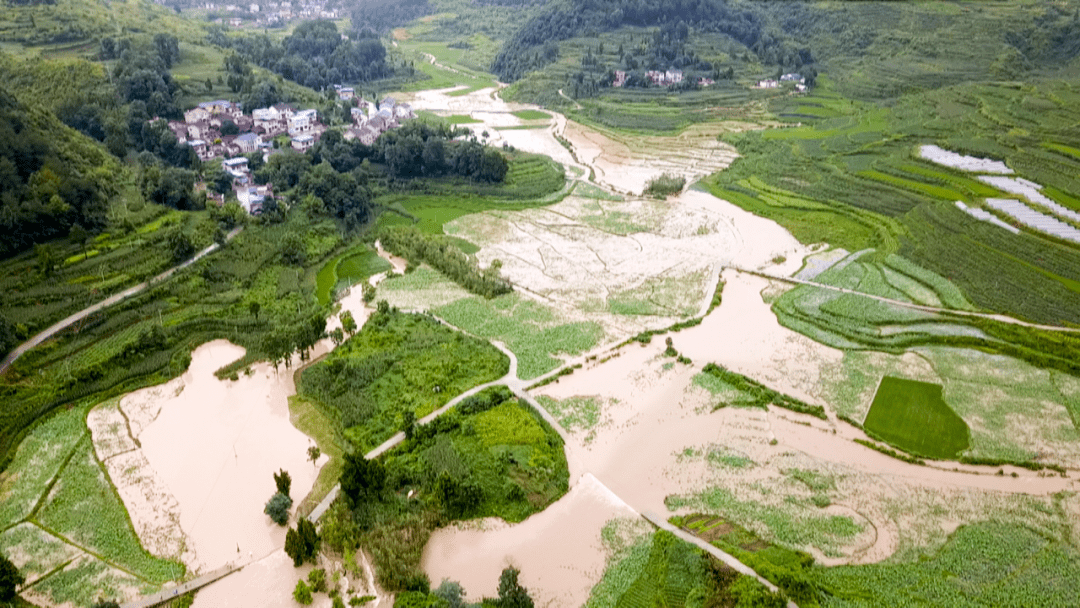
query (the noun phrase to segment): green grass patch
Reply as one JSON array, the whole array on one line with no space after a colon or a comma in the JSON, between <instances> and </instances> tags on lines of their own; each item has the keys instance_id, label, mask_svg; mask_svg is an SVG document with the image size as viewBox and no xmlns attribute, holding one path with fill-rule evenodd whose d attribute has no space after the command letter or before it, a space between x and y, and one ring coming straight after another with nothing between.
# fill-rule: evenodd
<instances>
[{"instance_id":1,"label":"green grass patch","mask_svg":"<svg viewBox=\"0 0 1080 608\"><path fill-rule=\"evenodd\" d=\"M359 332L321 361L304 370L299 385L299 394L316 401L328 413L356 449L365 454L402 428L403 412L410 411L420 418L435 410L453 397L478 384L497 379L508 371L507 357L489 344L446 327L429 317L392 311L375 313Z\"/></svg>"},{"instance_id":2,"label":"green grass patch","mask_svg":"<svg viewBox=\"0 0 1080 608\"><path fill-rule=\"evenodd\" d=\"M551 413L563 428L569 431L586 430L591 430L599 423L601 412L601 396L575 396L562 399L555 399L546 395L542 395L537 398L547 411Z\"/></svg>"},{"instance_id":3,"label":"green grass patch","mask_svg":"<svg viewBox=\"0 0 1080 608\"><path fill-rule=\"evenodd\" d=\"M512 112L513 115L523 120L545 120L551 118L551 114L541 111L528 109L530 110L524 110Z\"/></svg>"},{"instance_id":4,"label":"green grass patch","mask_svg":"<svg viewBox=\"0 0 1080 608\"><path fill-rule=\"evenodd\" d=\"M716 394L726 395L735 390L739 396L731 404L752 407L765 407L771 404L797 412L811 415L822 419L826 419L823 407L806 403L769 388L757 381L709 362L693 381L695 385ZM721 402L720 408L727 403Z\"/></svg>"},{"instance_id":5,"label":"green grass patch","mask_svg":"<svg viewBox=\"0 0 1080 608\"><path fill-rule=\"evenodd\" d=\"M456 125L467 124L482 123L483 121L472 117L468 115L451 115L443 118L443 119L450 124Z\"/></svg>"},{"instance_id":6,"label":"green grass patch","mask_svg":"<svg viewBox=\"0 0 1080 608\"><path fill-rule=\"evenodd\" d=\"M468 298L437 308L433 312L450 323L482 338L501 340L518 358L518 376L523 379L532 379L560 366L563 361L556 355L573 356L595 347L603 336L603 329L595 322L562 323L553 311L534 301L522 298L514 293L488 300L477 297Z\"/></svg>"},{"instance_id":7,"label":"green grass patch","mask_svg":"<svg viewBox=\"0 0 1080 608\"><path fill-rule=\"evenodd\" d=\"M297 507L297 513L306 514L315 508L338 482L343 468L342 456L344 451L339 439L339 432L332 416L324 413L316 403L299 395L291 395L289 401L290 421L295 427L313 440L323 454L330 458L321 468L309 494L300 501Z\"/></svg>"},{"instance_id":8,"label":"green grass patch","mask_svg":"<svg viewBox=\"0 0 1080 608\"><path fill-rule=\"evenodd\" d=\"M942 399L942 386L935 384L886 376L883 377L863 425L866 431L907 452L921 456L939 459L953 459L968 448L970 432L966 424Z\"/></svg>"},{"instance_id":9,"label":"green grass patch","mask_svg":"<svg viewBox=\"0 0 1080 608\"><path fill-rule=\"evenodd\" d=\"M179 579L185 572L184 566L177 562L155 558L142 547L132 527L124 506L97 460L90 440L88 436L81 442L61 474L36 518L43 527L70 540L74 544L146 580L157 583Z\"/></svg>"}]
</instances>

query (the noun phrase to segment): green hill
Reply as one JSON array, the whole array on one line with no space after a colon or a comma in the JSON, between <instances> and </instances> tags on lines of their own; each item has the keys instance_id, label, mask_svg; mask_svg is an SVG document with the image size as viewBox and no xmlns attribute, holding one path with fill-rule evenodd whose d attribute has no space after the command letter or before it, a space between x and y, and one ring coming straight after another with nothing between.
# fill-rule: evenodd
<instances>
[{"instance_id":1,"label":"green hill","mask_svg":"<svg viewBox=\"0 0 1080 608\"><path fill-rule=\"evenodd\" d=\"M119 194L117 185L130 180L129 172L102 147L60 122L51 112L23 104L5 89L0 89L0 217L0 230L5 236L0 245L0 259L25 249L36 243L67 235L73 225L78 224L89 230L99 229L107 225L111 202Z\"/></svg>"},{"instance_id":2,"label":"green hill","mask_svg":"<svg viewBox=\"0 0 1080 608\"><path fill-rule=\"evenodd\" d=\"M184 41L203 42L206 36L206 24L177 15L173 10L146 0L102 0L98 2L88 2L84 0L46 0L41 2L8 2L0 14L0 48L9 53L41 54L48 57L96 54L99 49L99 41L106 37L121 37L136 34L170 34Z\"/></svg>"}]
</instances>

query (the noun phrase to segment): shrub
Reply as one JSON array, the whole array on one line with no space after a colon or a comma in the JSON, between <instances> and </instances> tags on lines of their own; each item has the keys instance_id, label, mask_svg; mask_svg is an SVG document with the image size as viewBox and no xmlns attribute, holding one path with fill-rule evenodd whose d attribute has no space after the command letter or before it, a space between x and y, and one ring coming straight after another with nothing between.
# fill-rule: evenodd
<instances>
[{"instance_id":1,"label":"shrub","mask_svg":"<svg viewBox=\"0 0 1080 608\"><path fill-rule=\"evenodd\" d=\"M311 589L305 581L303 579L298 580L293 592L293 597L295 601L303 605L310 605L313 601Z\"/></svg>"},{"instance_id":2,"label":"shrub","mask_svg":"<svg viewBox=\"0 0 1080 608\"><path fill-rule=\"evenodd\" d=\"M327 588L326 581L326 574L324 569L320 568L315 568L308 573L308 582L310 585L313 592L325 592Z\"/></svg>"},{"instance_id":3,"label":"shrub","mask_svg":"<svg viewBox=\"0 0 1080 608\"><path fill-rule=\"evenodd\" d=\"M274 494L265 506L264 513L270 516L271 520L284 527L287 523L289 518L289 510L292 504L292 499L288 496L280 492Z\"/></svg>"},{"instance_id":4,"label":"shrub","mask_svg":"<svg viewBox=\"0 0 1080 608\"><path fill-rule=\"evenodd\" d=\"M644 189L643 194L662 198L672 194L680 193L687 182L685 177L663 172L663 174L650 180Z\"/></svg>"}]
</instances>

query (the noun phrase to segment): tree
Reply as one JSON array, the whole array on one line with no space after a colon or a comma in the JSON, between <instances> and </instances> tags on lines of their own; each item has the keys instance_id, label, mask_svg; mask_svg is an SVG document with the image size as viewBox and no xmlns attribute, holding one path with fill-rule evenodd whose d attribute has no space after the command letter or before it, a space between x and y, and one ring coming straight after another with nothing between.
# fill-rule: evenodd
<instances>
[{"instance_id":1,"label":"tree","mask_svg":"<svg viewBox=\"0 0 1080 608\"><path fill-rule=\"evenodd\" d=\"M319 549L320 539L314 524L305 518L300 519L296 528L290 528L286 535L285 552L293 561L295 567L299 567L306 561L314 561ZM323 590L316 586L314 590L319 591Z\"/></svg>"},{"instance_id":2,"label":"tree","mask_svg":"<svg viewBox=\"0 0 1080 608\"><path fill-rule=\"evenodd\" d=\"M303 579L299 579L297 583L295 589L294 587L293 596L295 601L302 605L310 605L313 601L311 589Z\"/></svg>"},{"instance_id":3,"label":"tree","mask_svg":"<svg viewBox=\"0 0 1080 608\"><path fill-rule=\"evenodd\" d=\"M289 518L289 510L292 504L292 500L288 495L278 492L273 495L264 508L264 513L270 516L271 520L284 527L287 523Z\"/></svg>"},{"instance_id":4,"label":"tree","mask_svg":"<svg viewBox=\"0 0 1080 608\"><path fill-rule=\"evenodd\" d=\"M483 491L479 486L466 480L461 480L453 476L447 471L442 471L437 478L435 485L435 492L448 515L453 518L463 518L474 512L481 504L483 500Z\"/></svg>"},{"instance_id":5,"label":"tree","mask_svg":"<svg viewBox=\"0 0 1080 608\"><path fill-rule=\"evenodd\" d=\"M343 342L345 337L342 328L338 327L330 332L330 336L335 345L335 346L339 346Z\"/></svg>"},{"instance_id":6,"label":"tree","mask_svg":"<svg viewBox=\"0 0 1080 608\"><path fill-rule=\"evenodd\" d=\"M498 604L499 608L534 608L534 604L526 589L518 582L520 571L513 566L509 566L502 571L500 576L498 589L499 597Z\"/></svg>"},{"instance_id":7,"label":"tree","mask_svg":"<svg viewBox=\"0 0 1080 608\"><path fill-rule=\"evenodd\" d=\"M290 496L291 482L291 477L289 473L283 469L279 469L279 472L273 474L274 481L278 492L287 496Z\"/></svg>"},{"instance_id":8,"label":"tree","mask_svg":"<svg viewBox=\"0 0 1080 608\"><path fill-rule=\"evenodd\" d=\"M25 577L20 573L18 569L6 556L0 555L0 601L9 602L15 598L18 587L25 582Z\"/></svg>"},{"instance_id":9,"label":"tree","mask_svg":"<svg viewBox=\"0 0 1080 608\"><path fill-rule=\"evenodd\" d=\"M345 495L351 507L355 508L363 501L377 499L385 484L386 478L386 470L380 461L366 459L363 454L353 453L346 453L344 465L340 480L341 490Z\"/></svg>"},{"instance_id":10,"label":"tree","mask_svg":"<svg viewBox=\"0 0 1080 608\"><path fill-rule=\"evenodd\" d=\"M308 448L307 453L308 458L313 464L314 467L321 455L321 451L318 445L313 445Z\"/></svg>"},{"instance_id":11,"label":"tree","mask_svg":"<svg viewBox=\"0 0 1080 608\"><path fill-rule=\"evenodd\" d=\"M284 549L286 554L293 560L294 567L299 567L304 562L304 548L298 532L295 528L289 528L287 532Z\"/></svg>"},{"instance_id":12,"label":"tree","mask_svg":"<svg viewBox=\"0 0 1080 608\"><path fill-rule=\"evenodd\" d=\"M352 314L351 311L345 311L340 316L343 330L351 336L357 331L358 327Z\"/></svg>"},{"instance_id":13,"label":"tree","mask_svg":"<svg viewBox=\"0 0 1080 608\"><path fill-rule=\"evenodd\" d=\"M249 305L249 310L252 315L256 317L256 321L258 321L260 310L261 312L261 304L256 301L252 301Z\"/></svg>"},{"instance_id":14,"label":"tree","mask_svg":"<svg viewBox=\"0 0 1080 608\"><path fill-rule=\"evenodd\" d=\"M410 409L406 409L402 414L402 419L401 430L405 433L406 439L411 439L413 436L416 428L417 422L416 416L414 411Z\"/></svg>"}]
</instances>

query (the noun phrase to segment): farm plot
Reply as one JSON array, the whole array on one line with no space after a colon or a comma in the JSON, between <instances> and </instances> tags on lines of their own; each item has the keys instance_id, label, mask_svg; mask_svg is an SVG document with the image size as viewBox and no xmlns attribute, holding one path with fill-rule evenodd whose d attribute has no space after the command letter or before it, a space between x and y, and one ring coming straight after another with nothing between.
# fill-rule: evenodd
<instances>
[{"instance_id":1,"label":"farm plot","mask_svg":"<svg viewBox=\"0 0 1080 608\"><path fill-rule=\"evenodd\" d=\"M969 430L966 424L943 400L941 385L886 376L881 381L871 407L863 424L867 431L912 454L939 459L954 459L969 446Z\"/></svg>"},{"instance_id":2,"label":"farm plot","mask_svg":"<svg viewBox=\"0 0 1080 608\"><path fill-rule=\"evenodd\" d=\"M9 527L29 516L39 501L46 488L59 473L80 440L87 432L83 420L87 409L83 407L57 413L34 429L20 445L12 461L0 477L0 529Z\"/></svg>"},{"instance_id":3,"label":"farm plot","mask_svg":"<svg viewBox=\"0 0 1080 608\"><path fill-rule=\"evenodd\" d=\"M991 605L1008 606L1067 606L1073 604L1080 589L1080 553L1070 544L1054 541L1027 527L987 522L965 526L959 529L936 555L916 562L817 569L813 571L815 582L831 594L827 606L833 607L952 606L963 608Z\"/></svg>"},{"instance_id":4,"label":"farm plot","mask_svg":"<svg viewBox=\"0 0 1080 608\"><path fill-rule=\"evenodd\" d=\"M92 444L85 438L76 449L36 517L43 527L68 539L76 545L102 557L145 580L158 583L176 579L183 575L184 567L173 561L157 559L146 552L135 533L123 505L94 455Z\"/></svg>"},{"instance_id":5,"label":"farm plot","mask_svg":"<svg viewBox=\"0 0 1080 608\"><path fill-rule=\"evenodd\" d=\"M489 300L478 297L465 298L435 309L434 313L453 325L480 337L502 341L518 357L518 376L523 379L531 379L558 367L563 361L557 357L577 355L596 346L604 335L602 327L594 322L572 322L562 318L556 310L516 294L509 294Z\"/></svg>"}]
</instances>

